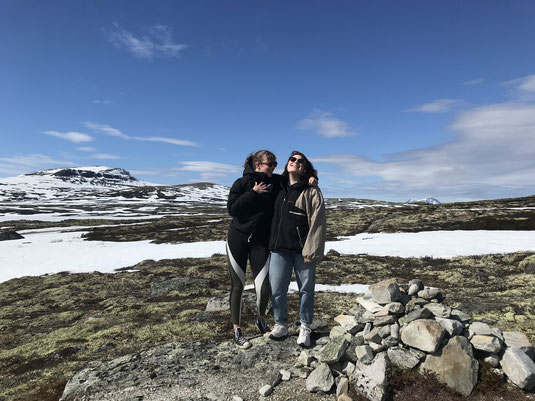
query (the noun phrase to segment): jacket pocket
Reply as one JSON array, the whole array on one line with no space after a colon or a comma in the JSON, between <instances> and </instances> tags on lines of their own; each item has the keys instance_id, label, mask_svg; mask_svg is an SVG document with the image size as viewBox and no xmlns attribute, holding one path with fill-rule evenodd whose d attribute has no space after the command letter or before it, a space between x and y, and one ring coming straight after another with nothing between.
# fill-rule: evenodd
<instances>
[{"instance_id":1,"label":"jacket pocket","mask_svg":"<svg viewBox=\"0 0 535 401\"><path fill-rule=\"evenodd\" d=\"M296 229L299 241L299 244L302 249L304 246L304 242L303 242L299 227L297 225Z\"/></svg>"}]
</instances>

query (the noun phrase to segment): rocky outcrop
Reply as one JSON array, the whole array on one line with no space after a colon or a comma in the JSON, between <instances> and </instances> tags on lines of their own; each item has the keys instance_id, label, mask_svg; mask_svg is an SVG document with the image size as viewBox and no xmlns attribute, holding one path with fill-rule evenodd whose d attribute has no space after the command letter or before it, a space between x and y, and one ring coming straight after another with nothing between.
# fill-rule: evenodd
<instances>
[{"instance_id":1,"label":"rocky outcrop","mask_svg":"<svg viewBox=\"0 0 535 401\"><path fill-rule=\"evenodd\" d=\"M25 239L24 238L24 237L16 232L14 231L0 231L0 241L9 240Z\"/></svg>"},{"instance_id":2,"label":"rocky outcrop","mask_svg":"<svg viewBox=\"0 0 535 401\"><path fill-rule=\"evenodd\" d=\"M253 348L240 352L229 342L221 343L167 344L140 354L131 355L106 362L94 362L78 373L67 383L62 401L74 400L82 394L106 390L111 393L115 388L175 385L179 383L195 383L199 375L228 371L275 372L267 382L257 387L257 391L264 397L277 392L280 381L298 377L306 379L302 389L311 392L336 393L337 400L348 400L351 390L372 401L385 401L391 399L389 384L392 374L392 365L402 369L416 369L434 374L436 378L464 396L469 396L477 384L480 359L485 361L520 388L529 391L535 388L535 363L532 358L533 346L524 334L516 332L504 332L483 322L473 322L468 314L443 304L444 294L437 289L425 288L418 279L401 285L391 279L370 287L372 291L355 299L355 306L333 319L339 326L333 327L329 335L316 336L309 349L301 349L292 338L282 341L272 341L265 337L252 338ZM179 280L156 285L152 291L164 291L185 284ZM326 323L318 319L312 325L314 329ZM215 301L211 299L208 309L213 307Z\"/></svg>"}]
</instances>

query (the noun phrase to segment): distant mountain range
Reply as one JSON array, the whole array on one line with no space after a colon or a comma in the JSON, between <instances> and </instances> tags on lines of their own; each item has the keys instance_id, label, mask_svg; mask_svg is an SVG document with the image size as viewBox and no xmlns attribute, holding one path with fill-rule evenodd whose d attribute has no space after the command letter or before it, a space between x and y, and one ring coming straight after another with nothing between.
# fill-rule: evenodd
<instances>
[{"instance_id":1,"label":"distant mountain range","mask_svg":"<svg viewBox=\"0 0 535 401\"><path fill-rule=\"evenodd\" d=\"M430 197L427 197L423 199L410 199L405 203L414 204L423 204L438 205L442 203L438 200L434 198Z\"/></svg>"},{"instance_id":2,"label":"distant mountain range","mask_svg":"<svg viewBox=\"0 0 535 401\"><path fill-rule=\"evenodd\" d=\"M27 214L46 213L44 214L83 215L95 213L99 210L107 209L122 210L137 214L142 210L165 208L170 213L184 207L198 206L221 207L225 206L229 188L221 185L206 183L185 184L172 186L155 184L137 179L124 169L101 166L81 167L44 170L9 178L0 178L0 213Z\"/></svg>"}]
</instances>

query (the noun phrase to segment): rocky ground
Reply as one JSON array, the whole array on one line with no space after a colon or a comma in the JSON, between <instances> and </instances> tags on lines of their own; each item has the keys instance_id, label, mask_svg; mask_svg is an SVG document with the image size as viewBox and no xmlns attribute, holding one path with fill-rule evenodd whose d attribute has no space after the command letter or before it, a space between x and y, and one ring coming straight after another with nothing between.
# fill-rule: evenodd
<instances>
[{"instance_id":1,"label":"rocky ground","mask_svg":"<svg viewBox=\"0 0 535 401\"><path fill-rule=\"evenodd\" d=\"M229 291L225 255L215 255L211 258L146 261L116 274L62 274L14 279L0 285L0 400L58 400L69 378L92 361L108 361L118 357L147 351L169 343L176 349L197 349L225 351L231 364L209 362L198 375L194 370L185 375L194 381L186 381L170 392L168 382L161 386L137 386L90 399L209 399L220 389L225 396L237 395L245 399L257 399L257 389L270 377L266 366L232 370L233 358L244 353L234 349L228 341L232 329L227 312L204 312L210 297L225 295ZM428 285L439 287L445 292L447 304L465 310L474 316L504 330L524 331L535 342L535 253L520 253L447 259L345 256L331 252L318 268L318 284L372 283L389 278L398 278L405 282L418 277ZM423 228L453 229L462 223L464 229L506 229L511 226L521 229L535 229L535 197L506 201L483 201L479 203L358 209L347 202L338 209L329 209L329 232L331 237L368 231L375 224L377 231L418 231ZM124 229L116 220L100 221L110 227L90 231L87 239L127 240L150 239L159 242L182 242L223 239L228 219L221 210L209 216L166 217L157 221L144 221L135 229ZM460 399L436 383L406 376L393 382L396 400L416 400L429 392L428 383L433 383L436 399L453 400ZM355 305L355 294L317 293L316 315L328 323L327 330L335 324L332 318ZM483 380L469 400L534 399L490 379ZM274 400L292 399L307 400L333 399L331 395L310 395L298 379L282 383L273 396ZM283 350L272 353L281 357L268 361L270 366L291 366L297 347L288 344ZM10 223L13 229L59 225L55 223L19 221ZM244 330L247 335L255 332L253 314L250 307L244 314ZM289 298L290 319L297 322L298 296L292 293ZM263 355L264 347L271 347L263 343L254 348ZM236 388L247 389L242 393L233 393ZM77 219L70 225L85 225Z\"/></svg>"}]
</instances>

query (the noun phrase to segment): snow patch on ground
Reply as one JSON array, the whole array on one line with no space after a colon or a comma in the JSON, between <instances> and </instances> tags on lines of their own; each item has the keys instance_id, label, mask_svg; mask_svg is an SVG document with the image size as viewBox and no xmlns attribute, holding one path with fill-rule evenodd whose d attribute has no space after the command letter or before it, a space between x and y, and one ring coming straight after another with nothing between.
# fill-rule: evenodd
<instances>
[{"instance_id":1,"label":"snow patch on ground","mask_svg":"<svg viewBox=\"0 0 535 401\"><path fill-rule=\"evenodd\" d=\"M15 278L29 275L33 276L64 271L76 272L113 272L117 269L134 265L144 260L150 259L155 260L194 257L209 257L216 253L225 254L225 241L216 241L174 244L155 244L148 241L116 242L85 241L80 237L86 230L65 232L66 228L58 228L54 230L48 229L41 231L24 232L24 239L4 241L0 241L0 282ZM452 258L456 256L462 256L523 251L535 251L535 231L431 231L433 232L360 234L349 237L343 237L341 241L330 241L326 243L326 251L333 249L343 254L364 254L381 256Z\"/></svg>"}]
</instances>

